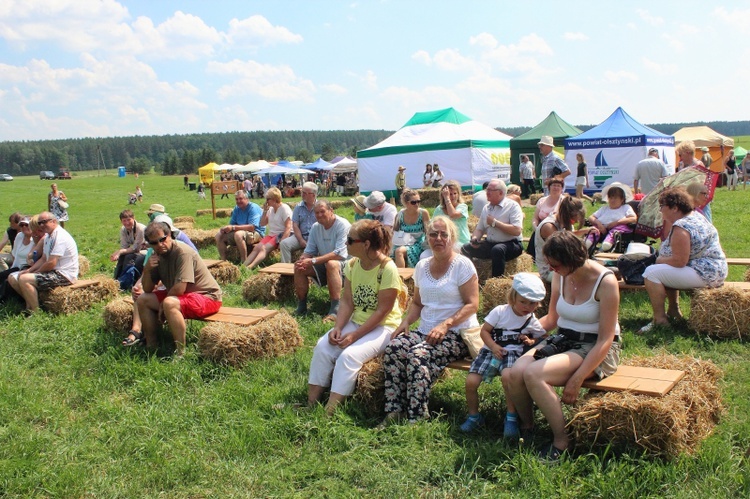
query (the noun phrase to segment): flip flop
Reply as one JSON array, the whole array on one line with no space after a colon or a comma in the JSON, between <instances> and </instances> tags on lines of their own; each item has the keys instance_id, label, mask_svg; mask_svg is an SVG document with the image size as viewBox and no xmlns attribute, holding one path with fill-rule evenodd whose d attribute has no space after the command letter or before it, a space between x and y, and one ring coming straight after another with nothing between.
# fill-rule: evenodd
<instances>
[{"instance_id":1,"label":"flip flop","mask_svg":"<svg viewBox=\"0 0 750 499\"><path fill-rule=\"evenodd\" d=\"M635 334L638 335L643 335L649 332L653 329L654 325L654 323L653 322L649 322L649 323L638 330Z\"/></svg>"}]
</instances>

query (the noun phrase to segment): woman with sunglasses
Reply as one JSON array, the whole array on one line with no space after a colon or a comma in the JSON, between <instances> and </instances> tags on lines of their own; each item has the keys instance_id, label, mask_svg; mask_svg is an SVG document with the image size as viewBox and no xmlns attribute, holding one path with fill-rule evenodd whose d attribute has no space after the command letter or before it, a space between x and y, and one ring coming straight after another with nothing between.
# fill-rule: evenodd
<instances>
[{"instance_id":1,"label":"woman with sunglasses","mask_svg":"<svg viewBox=\"0 0 750 499\"><path fill-rule=\"evenodd\" d=\"M7 270L0 272L0 302L5 302L7 298L13 295L18 296L7 282L8 276L29 266L27 262L27 257L32 250L35 244L32 235L32 231L30 227L30 218L22 216L18 222L19 231L15 238L11 252L13 259L11 265Z\"/></svg>"},{"instance_id":2,"label":"woman with sunglasses","mask_svg":"<svg viewBox=\"0 0 750 499\"><path fill-rule=\"evenodd\" d=\"M281 191L277 188L271 187L266 194L266 203L263 207L263 213L259 224L266 227L266 231L262 240L253 247L252 251L247 257L244 263L248 268L252 269L262 262L270 252L278 248L280 241L289 237L292 231L292 211L288 204L282 202Z\"/></svg>"},{"instance_id":3,"label":"woman with sunglasses","mask_svg":"<svg viewBox=\"0 0 750 499\"><path fill-rule=\"evenodd\" d=\"M412 189L405 189L401 197L401 201L404 207L396 217L394 225L394 257L397 267L401 268L408 267L413 268L419 260L424 240L425 228L429 222L430 216L428 211L420 207L421 201L419 193Z\"/></svg>"},{"instance_id":4,"label":"woman with sunglasses","mask_svg":"<svg viewBox=\"0 0 750 499\"><path fill-rule=\"evenodd\" d=\"M429 416L428 405L431 387L449 363L468 356L468 348L460 336L459 329L479 326L476 315L479 299L478 279L475 267L470 259L453 250L457 235L456 227L446 216L433 217L427 226L428 241L434 256L419 261L414 272L414 292L411 304L405 317L393 333L393 338L386 348L383 359L385 378L385 403L386 419L381 423L380 428L405 418L414 422ZM417 329L410 331L410 326L419 319L421 323Z\"/></svg>"},{"instance_id":5,"label":"woman with sunglasses","mask_svg":"<svg viewBox=\"0 0 750 499\"><path fill-rule=\"evenodd\" d=\"M328 416L332 415L338 405L354 392L358 373L364 363L383 353L392 333L400 322L402 313L397 298L402 285L396 266L387 256L390 251L391 235L389 230L379 222L372 220L360 220L351 226L347 240L348 253L353 257L345 264L343 292L334 327L319 339L314 351L310 369L307 406L312 407L318 402L326 389L330 388L330 394L326 409Z\"/></svg>"}]
</instances>

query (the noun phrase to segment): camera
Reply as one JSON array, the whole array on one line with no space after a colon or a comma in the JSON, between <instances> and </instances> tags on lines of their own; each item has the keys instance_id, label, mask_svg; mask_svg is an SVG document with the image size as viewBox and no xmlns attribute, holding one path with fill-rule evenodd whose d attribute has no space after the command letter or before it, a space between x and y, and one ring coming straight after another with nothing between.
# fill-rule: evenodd
<instances>
[{"instance_id":1,"label":"camera","mask_svg":"<svg viewBox=\"0 0 750 499\"><path fill-rule=\"evenodd\" d=\"M561 353L571 349L575 343L560 333L549 338L545 346L535 351L533 355L534 359L537 360Z\"/></svg>"}]
</instances>

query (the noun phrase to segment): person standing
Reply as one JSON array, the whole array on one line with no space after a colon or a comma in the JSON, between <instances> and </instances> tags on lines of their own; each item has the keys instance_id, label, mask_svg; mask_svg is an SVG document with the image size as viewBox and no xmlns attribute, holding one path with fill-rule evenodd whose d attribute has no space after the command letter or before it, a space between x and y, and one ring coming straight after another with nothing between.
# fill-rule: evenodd
<instances>
[{"instance_id":1,"label":"person standing","mask_svg":"<svg viewBox=\"0 0 750 499\"><path fill-rule=\"evenodd\" d=\"M648 157L640 161L636 167L634 177L634 193L641 193L646 195L654 189L661 178L668 176L668 172L665 164L659 157L659 152L657 148L650 148L648 152Z\"/></svg>"},{"instance_id":2,"label":"person standing","mask_svg":"<svg viewBox=\"0 0 750 499\"><path fill-rule=\"evenodd\" d=\"M53 183L51 186L51 190L48 196L48 210L55 216L59 226L64 228L65 222L69 220L67 209L69 205L68 206L67 198L64 192L59 190L57 184Z\"/></svg>"},{"instance_id":3,"label":"person standing","mask_svg":"<svg viewBox=\"0 0 750 499\"><path fill-rule=\"evenodd\" d=\"M552 136L542 136L538 144L542 157L542 178L545 194L549 193L547 185L547 180L553 177L563 179L571 174L569 167L561 158L554 154L554 142Z\"/></svg>"},{"instance_id":4,"label":"person standing","mask_svg":"<svg viewBox=\"0 0 750 499\"><path fill-rule=\"evenodd\" d=\"M405 180L405 175L404 171L407 169L402 165L398 167L398 172L395 178L395 184L397 193L396 198L397 203L401 203L401 197L405 188L406 181Z\"/></svg>"},{"instance_id":5,"label":"person standing","mask_svg":"<svg viewBox=\"0 0 750 499\"><path fill-rule=\"evenodd\" d=\"M529 159L528 155L522 155L519 170L520 177L522 181L523 197L527 198L532 194L536 193L535 181L536 177L533 164Z\"/></svg>"},{"instance_id":6,"label":"person standing","mask_svg":"<svg viewBox=\"0 0 750 499\"><path fill-rule=\"evenodd\" d=\"M713 161L713 159L711 155L710 156L709 148L705 146L704 146L700 148L703 153L700 161L701 161L706 168L709 169ZM685 165L688 166L690 165Z\"/></svg>"},{"instance_id":7,"label":"person standing","mask_svg":"<svg viewBox=\"0 0 750 499\"><path fill-rule=\"evenodd\" d=\"M736 160L734 150L732 150L725 161L725 165L727 178L727 190L736 190L738 179Z\"/></svg>"},{"instance_id":8,"label":"person standing","mask_svg":"<svg viewBox=\"0 0 750 499\"><path fill-rule=\"evenodd\" d=\"M188 189L189 181L189 176L186 174L183 179L184 184L183 188L186 190Z\"/></svg>"},{"instance_id":9,"label":"person standing","mask_svg":"<svg viewBox=\"0 0 750 499\"><path fill-rule=\"evenodd\" d=\"M575 186L576 186L576 197L580 199L586 199L593 204L593 199L585 194L584 193L584 187L589 189L589 181L587 169L587 165L582 154L579 153L575 156L578 162L577 169L577 174Z\"/></svg>"},{"instance_id":10,"label":"person standing","mask_svg":"<svg viewBox=\"0 0 750 499\"><path fill-rule=\"evenodd\" d=\"M424 173L423 174L423 184L424 188L431 187L433 180L433 168L431 164L426 164Z\"/></svg>"}]
</instances>

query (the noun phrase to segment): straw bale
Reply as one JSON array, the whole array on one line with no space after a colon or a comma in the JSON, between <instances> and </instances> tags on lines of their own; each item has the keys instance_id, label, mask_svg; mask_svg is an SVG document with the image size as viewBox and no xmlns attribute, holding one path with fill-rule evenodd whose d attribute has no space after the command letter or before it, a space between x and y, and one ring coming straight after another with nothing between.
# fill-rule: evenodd
<instances>
[{"instance_id":1,"label":"straw bale","mask_svg":"<svg viewBox=\"0 0 750 499\"><path fill-rule=\"evenodd\" d=\"M103 315L106 330L119 334L126 334L131 329L133 317L134 303L131 297L120 297L108 303L104 308Z\"/></svg>"},{"instance_id":2,"label":"straw bale","mask_svg":"<svg viewBox=\"0 0 750 499\"><path fill-rule=\"evenodd\" d=\"M688 323L691 329L697 332L724 339L741 339L750 335L750 293L734 288L720 287L720 288L696 290L691 299L691 311Z\"/></svg>"},{"instance_id":3,"label":"straw bale","mask_svg":"<svg viewBox=\"0 0 750 499\"><path fill-rule=\"evenodd\" d=\"M468 229L470 234L473 234L474 231L479 222L479 220L478 216L472 214L468 216L467 223Z\"/></svg>"},{"instance_id":4,"label":"straw bale","mask_svg":"<svg viewBox=\"0 0 750 499\"><path fill-rule=\"evenodd\" d=\"M220 208L216 210L216 218L230 218L233 208ZM199 216L208 215L212 216L213 213L211 209L201 209L196 211L196 215Z\"/></svg>"},{"instance_id":5,"label":"straw bale","mask_svg":"<svg viewBox=\"0 0 750 499\"><path fill-rule=\"evenodd\" d=\"M660 355L653 357L637 357L628 360L627 365L668 369L684 370L687 374L664 398L626 392L590 392L572 407L574 415L568 425L570 432L578 446L607 445L634 447L653 455L671 458L683 453L692 454L697 450L701 442L710 435L722 415L723 407L718 383L723 375L721 369L711 362L685 356Z\"/></svg>"},{"instance_id":6,"label":"straw bale","mask_svg":"<svg viewBox=\"0 0 750 499\"><path fill-rule=\"evenodd\" d=\"M207 230L190 228L183 231L195 245L199 249L215 246L215 237L218 230Z\"/></svg>"},{"instance_id":7,"label":"straw bale","mask_svg":"<svg viewBox=\"0 0 750 499\"><path fill-rule=\"evenodd\" d=\"M417 189L417 192L419 192L421 201L421 206L425 208L433 208L437 207L440 203L440 188L423 188L421 189Z\"/></svg>"},{"instance_id":8,"label":"straw bale","mask_svg":"<svg viewBox=\"0 0 750 499\"><path fill-rule=\"evenodd\" d=\"M78 277L80 278L84 276L90 269L90 263L88 259L86 257L79 254L78 257L79 268Z\"/></svg>"},{"instance_id":9,"label":"straw bale","mask_svg":"<svg viewBox=\"0 0 750 499\"><path fill-rule=\"evenodd\" d=\"M43 308L49 312L55 314L68 314L89 309L94 304L100 301L108 300L116 296L120 290L119 282L109 277L102 275L97 275L91 278L99 282L83 288L72 289L69 287L60 287L47 291L39 293L39 301Z\"/></svg>"},{"instance_id":10,"label":"straw bale","mask_svg":"<svg viewBox=\"0 0 750 499\"><path fill-rule=\"evenodd\" d=\"M473 194L469 192L466 192L461 194L459 203L460 202L465 204L468 206L472 206L473 200Z\"/></svg>"},{"instance_id":11,"label":"straw bale","mask_svg":"<svg viewBox=\"0 0 750 499\"><path fill-rule=\"evenodd\" d=\"M182 223L188 223L192 225L196 222L195 221L194 217L190 216L178 216L173 219L173 223L175 224Z\"/></svg>"},{"instance_id":12,"label":"straw bale","mask_svg":"<svg viewBox=\"0 0 750 499\"><path fill-rule=\"evenodd\" d=\"M276 357L292 352L303 344L303 340L299 333L299 325L295 319L286 312L282 311L275 316L251 326L245 326L216 322L207 324L200 332L198 347L203 357L218 363L239 367L244 366L249 360Z\"/></svg>"},{"instance_id":13,"label":"straw bale","mask_svg":"<svg viewBox=\"0 0 750 499\"><path fill-rule=\"evenodd\" d=\"M235 265L227 261L222 261L215 265L209 268L209 271L219 285L223 285L236 282L239 280L240 276L239 268Z\"/></svg>"},{"instance_id":14,"label":"straw bale","mask_svg":"<svg viewBox=\"0 0 750 499\"><path fill-rule=\"evenodd\" d=\"M212 215L212 210L210 209L201 209L196 211L196 216Z\"/></svg>"},{"instance_id":15,"label":"straw bale","mask_svg":"<svg viewBox=\"0 0 750 499\"><path fill-rule=\"evenodd\" d=\"M602 196L601 192L596 192L598 193L594 193L592 197L594 203L602 203Z\"/></svg>"},{"instance_id":16,"label":"straw bale","mask_svg":"<svg viewBox=\"0 0 750 499\"><path fill-rule=\"evenodd\" d=\"M488 279L482 288L482 310L485 315L489 313L492 309L500 305L507 303L507 295L512 286L513 279L509 277L499 277ZM549 306L549 299L551 292L551 287L550 283L545 282L546 294L545 298L539 305L534 313L538 317L542 317L547 314Z\"/></svg>"},{"instance_id":17,"label":"straw bale","mask_svg":"<svg viewBox=\"0 0 750 499\"><path fill-rule=\"evenodd\" d=\"M750 268L748 268L745 273L744 276L744 281L746 282L750 282Z\"/></svg>"},{"instance_id":18,"label":"straw bale","mask_svg":"<svg viewBox=\"0 0 750 499\"><path fill-rule=\"evenodd\" d=\"M264 303L277 302L284 302L294 297L294 282L292 276L284 276L277 274L271 274L259 273L250 277L243 282L243 297L247 302L260 301Z\"/></svg>"},{"instance_id":19,"label":"straw bale","mask_svg":"<svg viewBox=\"0 0 750 499\"><path fill-rule=\"evenodd\" d=\"M349 198L345 199L347 200L329 200L330 207L334 210L336 210L342 207L349 206L351 205L351 202Z\"/></svg>"},{"instance_id":20,"label":"straw bale","mask_svg":"<svg viewBox=\"0 0 750 499\"><path fill-rule=\"evenodd\" d=\"M535 194L530 194L529 199L529 201L530 205L535 206L537 203L544 195L543 193L533 193Z\"/></svg>"},{"instance_id":21,"label":"straw bale","mask_svg":"<svg viewBox=\"0 0 750 499\"><path fill-rule=\"evenodd\" d=\"M533 260L531 256L527 253L523 252L520 256L506 263L505 272L504 276L513 276L520 272L533 272Z\"/></svg>"}]
</instances>

